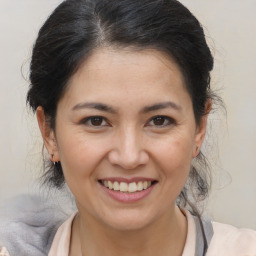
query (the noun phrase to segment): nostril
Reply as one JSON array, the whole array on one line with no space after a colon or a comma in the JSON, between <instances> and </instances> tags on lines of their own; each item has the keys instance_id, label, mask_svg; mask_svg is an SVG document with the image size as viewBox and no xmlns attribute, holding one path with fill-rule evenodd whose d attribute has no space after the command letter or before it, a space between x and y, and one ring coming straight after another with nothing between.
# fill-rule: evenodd
<instances>
[{"instance_id":1,"label":"nostril","mask_svg":"<svg viewBox=\"0 0 256 256\"><path fill-rule=\"evenodd\" d=\"M147 164L149 158L146 153L147 152L119 152L116 150L111 150L113 151L109 152L108 157L109 162L113 165L116 165L122 167L123 169L132 170L138 167L139 166Z\"/></svg>"},{"instance_id":2,"label":"nostril","mask_svg":"<svg viewBox=\"0 0 256 256\"><path fill-rule=\"evenodd\" d=\"M130 128L129 130L125 130L123 136L122 135L117 138L113 138L113 145L112 145L107 157L109 161L112 165L116 165L120 166L124 169L125 169L129 170L134 169L138 166L147 164L149 160L149 156L148 152L144 149L144 146L137 137L139 137Z\"/></svg>"}]
</instances>

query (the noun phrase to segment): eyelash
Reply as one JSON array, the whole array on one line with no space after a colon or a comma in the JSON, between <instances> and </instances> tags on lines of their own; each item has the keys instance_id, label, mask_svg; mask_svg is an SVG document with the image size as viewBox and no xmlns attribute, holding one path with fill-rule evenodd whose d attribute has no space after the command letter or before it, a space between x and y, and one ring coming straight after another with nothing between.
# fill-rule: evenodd
<instances>
[{"instance_id":1,"label":"eyelash","mask_svg":"<svg viewBox=\"0 0 256 256\"><path fill-rule=\"evenodd\" d=\"M176 123L174 119L170 117L158 115L153 117L147 122L146 126L150 126L159 128L163 128L174 124ZM80 123L91 127L104 127L109 126L109 122L104 117L100 116L91 116L82 120ZM155 124L151 124L149 123L153 122L156 121L164 121L164 123L162 124L157 125ZM93 121L100 122L99 125L96 125L92 123ZM104 123L103 125L101 124Z\"/></svg>"},{"instance_id":2,"label":"eyelash","mask_svg":"<svg viewBox=\"0 0 256 256\"><path fill-rule=\"evenodd\" d=\"M89 117L88 117L80 121L82 122L79 123L92 127L102 127L109 126L108 121L105 120L107 119L101 116L91 116ZM93 126L92 121L97 121L97 119L101 121L101 123L103 122L107 123L103 125L102 124L98 125L94 125Z\"/></svg>"},{"instance_id":3,"label":"eyelash","mask_svg":"<svg viewBox=\"0 0 256 256\"><path fill-rule=\"evenodd\" d=\"M155 124L150 125L150 124L146 126L154 126L158 128L162 128L172 125L176 123L174 119L170 117L166 116L157 115L157 116L152 117L148 123L150 123L154 121L157 121L158 118L158 120L161 119L159 120L164 121L164 124L157 125Z\"/></svg>"}]
</instances>

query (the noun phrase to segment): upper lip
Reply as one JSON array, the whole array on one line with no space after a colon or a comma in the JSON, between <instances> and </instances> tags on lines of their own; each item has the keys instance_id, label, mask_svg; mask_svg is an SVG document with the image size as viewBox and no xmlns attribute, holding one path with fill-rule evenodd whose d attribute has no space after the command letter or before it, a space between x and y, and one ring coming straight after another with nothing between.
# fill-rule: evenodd
<instances>
[{"instance_id":1,"label":"upper lip","mask_svg":"<svg viewBox=\"0 0 256 256\"><path fill-rule=\"evenodd\" d=\"M98 180L103 181L109 181L116 182L114 181L121 182L130 183L135 182L148 181L152 181L150 182L156 181L156 179L144 177L134 177L130 178L120 177L106 177Z\"/></svg>"}]
</instances>

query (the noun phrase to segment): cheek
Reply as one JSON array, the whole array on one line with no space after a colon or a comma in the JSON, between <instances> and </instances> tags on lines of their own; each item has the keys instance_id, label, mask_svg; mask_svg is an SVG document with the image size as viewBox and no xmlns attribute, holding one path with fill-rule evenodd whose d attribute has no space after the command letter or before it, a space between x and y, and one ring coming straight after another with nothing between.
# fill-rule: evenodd
<instances>
[{"instance_id":1,"label":"cheek","mask_svg":"<svg viewBox=\"0 0 256 256\"><path fill-rule=\"evenodd\" d=\"M192 151L193 145L192 140L184 136L178 135L172 137L157 145L155 152L156 153L156 157L158 164L161 168L166 176L177 176L182 178L187 177L190 167L192 159Z\"/></svg>"},{"instance_id":2,"label":"cheek","mask_svg":"<svg viewBox=\"0 0 256 256\"><path fill-rule=\"evenodd\" d=\"M106 145L108 145L101 140L91 138L87 138L81 134L76 134L78 133L73 132L71 136L67 136L61 135L58 145L59 152L64 174L68 183L68 179L79 179L83 176L87 177L93 175L94 170L104 157L107 150Z\"/></svg>"}]
</instances>

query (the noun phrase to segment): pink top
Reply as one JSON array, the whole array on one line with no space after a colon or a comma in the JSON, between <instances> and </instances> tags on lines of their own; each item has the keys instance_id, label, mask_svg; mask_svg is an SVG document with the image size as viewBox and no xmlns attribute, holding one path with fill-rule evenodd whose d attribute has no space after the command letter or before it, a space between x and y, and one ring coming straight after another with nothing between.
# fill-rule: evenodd
<instances>
[{"instance_id":1,"label":"pink top","mask_svg":"<svg viewBox=\"0 0 256 256\"><path fill-rule=\"evenodd\" d=\"M207 256L256 256L256 231L245 229L238 229L232 226L220 223L212 222L214 234L211 241L208 249ZM76 214L73 214L68 220L61 225L56 234L54 238L53 243L48 256L68 256L69 252L71 232L72 222ZM188 211L183 211L186 215L187 220L188 224L188 231L185 245L182 256L192 256L191 252L195 252L196 246L196 226L194 220L192 216Z\"/></svg>"}]
</instances>

